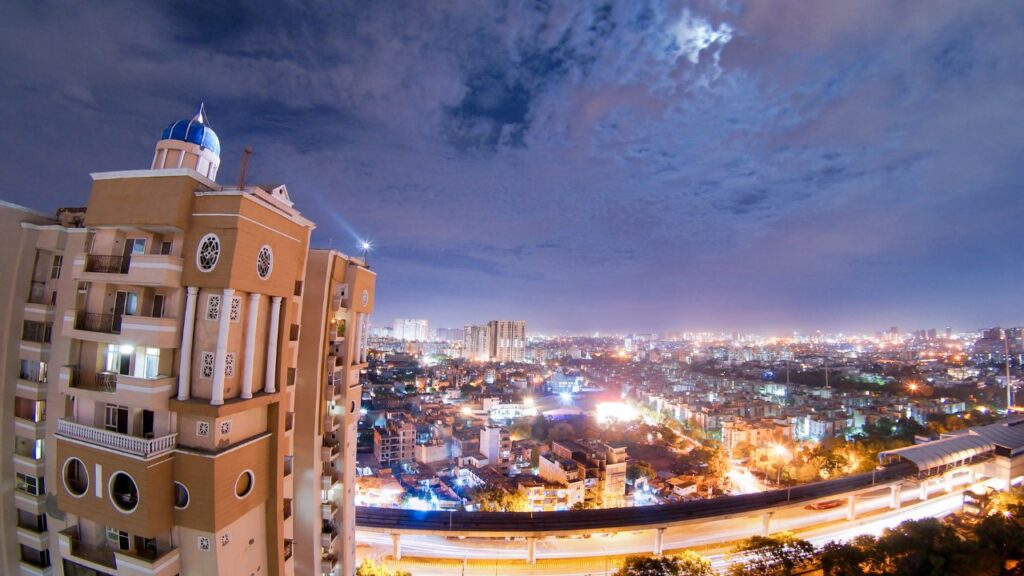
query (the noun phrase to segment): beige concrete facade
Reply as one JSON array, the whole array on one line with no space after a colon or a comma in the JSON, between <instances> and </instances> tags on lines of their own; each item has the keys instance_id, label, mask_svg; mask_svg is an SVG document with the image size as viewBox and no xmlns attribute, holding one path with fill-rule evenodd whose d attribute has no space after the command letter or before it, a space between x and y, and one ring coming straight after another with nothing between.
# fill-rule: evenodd
<instances>
[{"instance_id":1,"label":"beige concrete facade","mask_svg":"<svg viewBox=\"0 0 1024 576\"><path fill-rule=\"evenodd\" d=\"M12 279L0 289L0 313L7 319L0 364L4 380L0 407L15 417L3 419L9 452L2 457L0 513L6 527L0 546L3 574L115 574L119 576L195 574L354 574L353 466L368 317L373 308L375 275L359 260L334 253L308 250L313 224L295 209L285 186L227 188L213 182L220 159L201 145L172 139L159 141L151 169L95 174L87 208L54 218L0 203L0 259ZM315 396L297 400L299 383ZM300 371L300 342L310 345ZM307 551L298 570L296 550Z\"/></svg>"}]
</instances>

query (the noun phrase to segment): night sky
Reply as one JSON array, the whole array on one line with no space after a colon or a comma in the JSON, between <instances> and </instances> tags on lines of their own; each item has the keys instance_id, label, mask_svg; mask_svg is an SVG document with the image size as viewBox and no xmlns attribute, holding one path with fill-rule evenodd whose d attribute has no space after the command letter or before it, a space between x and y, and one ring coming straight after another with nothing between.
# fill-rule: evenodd
<instances>
[{"instance_id":1,"label":"night sky","mask_svg":"<svg viewBox=\"0 0 1024 576\"><path fill-rule=\"evenodd\" d=\"M1024 1L645 2L325 2L279 6L279 2L61 2L5 2L0 25L0 172L4 177L3 199L45 210L86 203L90 172L147 168L162 127L191 114L202 100L223 146L220 182L235 183L241 149L254 147L249 182L285 182L298 208L318 223L314 244L356 254L359 237L372 240L371 264L378 274L377 325L397 317L427 317L435 327L501 318L525 319L535 331L654 331L674 329L863 331L1021 324L1024 276Z\"/></svg>"}]
</instances>

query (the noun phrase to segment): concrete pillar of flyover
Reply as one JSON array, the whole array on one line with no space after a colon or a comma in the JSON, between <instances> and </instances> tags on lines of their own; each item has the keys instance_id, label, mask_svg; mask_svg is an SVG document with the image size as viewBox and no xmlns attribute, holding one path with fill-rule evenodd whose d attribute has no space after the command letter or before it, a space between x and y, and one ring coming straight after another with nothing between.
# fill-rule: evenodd
<instances>
[{"instance_id":1,"label":"concrete pillar of flyover","mask_svg":"<svg viewBox=\"0 0 1024 576\"><path fill-rule=\"evenodd\" d=\"M849 495L847 499L847 520L851 521L856 519L856 495Z\"/></svg>"},{"instance_id":2,"label":"concrete pillar of flyover","mask_svg":"<svg viewBox=\"0 0 1024 576\"><path fill-rule=\"evenodd\" d=\"M952 492L953 488L953 474L948 473L943 477L944 483L944 489L946 493Z\"/></svg>"},{"instance_id":3,"label":"concrete pillar of flyover","mask_svg":"<svg viewBox=\"0 0 1024 576\"><path fill-rule=\"evenodd\" d=\"M901 485L897 484L890 486L890 503L889 505L890 509L899 509L901 506Z\"/></svg>"},{"instance_id":4,"label":"concrete pillar of flyover","mask_svg":"<svg viewBox=\"0 0 1024 576\"><path fill-rule=\"evenodd\" d=\"M654 553L655 556L661 556L663 553L664 540L664 536L665 528L657 528L655 536Z\"/></svg>"},{"instance_id":5,"label":"concrete pillar of flyover","mask_svg":"<svg viewBox=\"0 0 1024 576\"><path fill-rule=\"evenodd\" d=\"M402 556L401 547L401 535L398 533L391 533L392 541L392 545L393 551L392 555L394 560L401 560Z\"/></svg>"},{"instance_id":6,"label":"concrete pillar of flyover","mask_svg":"<svg viewBox=\"0 0 1024 576\"><path fill-rule=\"evenodd\" d=\"M924 479L920 481L919 495L919 499L923 501L927 500L928 496L927 479Z\"/></svg>"},{"instance_id":7,"label":"concrete pillar of flyover","mask_svg":"<svg viewBox=\"0 0 1024 576\"><path fill-rule=\"evenodd\" d=\"M770 522L773 512L764 512L762 515L762 536L767 537L771 535L770 526Z\"/></svg>"},{"instance_id":8,"label":"concrete pillar of flyover","mask_svg":"<svg viewBox=\"0 0 1024 576\"><path fill-rule=\"evenodd\" d=\"M528 545L527 564L536 564L536 538L531 537L527 539Z\"/></svg>"}]
</instances>

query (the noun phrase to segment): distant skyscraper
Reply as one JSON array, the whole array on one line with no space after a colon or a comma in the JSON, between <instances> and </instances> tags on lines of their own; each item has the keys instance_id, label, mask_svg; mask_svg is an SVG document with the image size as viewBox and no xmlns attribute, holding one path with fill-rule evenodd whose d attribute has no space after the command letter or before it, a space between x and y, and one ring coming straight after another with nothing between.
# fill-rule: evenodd
<instances>
[{"instance_id":1,"label":"distant skyscraper","mask_svg":"<svg viewBox=\"0 0 1024 576\"><path fill-rule=\"evenodd\" d=\"M422 341L424 342L429 340L429 324L427 319L410 319L396 318L394 321L392 336L397 339L407 341Z\"/></svg>"},{"instance_id":2,"label":"distant skyscraper","mask_svg":"<svg viewBox=\"0 0 1024 576\"><path fill-rule=\"evenodd\" d=\"M489 356L492 361L505 362L521 362L525 360L526 326L525 321L517 320L491 320L487 327Z\"/></svg>"},{"instance_id":3,"label":"distant skyscraper","mask_svg":"<svg viewBox=\"0 0 1024 576\"><path fill-rule=\"evenodd\" d=\"M488 344L488 326L478 326L468 325L463 328L464 344L463 348L465 357L470 360L481 361L489 360L490 356Z\"/></svg>"}]
</instances>

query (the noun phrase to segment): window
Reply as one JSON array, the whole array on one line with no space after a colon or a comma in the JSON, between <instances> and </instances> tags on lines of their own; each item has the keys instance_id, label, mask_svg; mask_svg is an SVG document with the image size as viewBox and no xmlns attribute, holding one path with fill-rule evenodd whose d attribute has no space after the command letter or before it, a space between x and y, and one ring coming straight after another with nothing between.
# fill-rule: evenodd
<instances>
[{"instance_id":1,"label":"window","mask_svg":"<svg viewBox=\"0 0 1024 576\"><path fill-rule=\"evenodd\" d=\"M221 304L221 295L217 294L209 294L207 300L207 305L206 320L214 321L219 320Z\"/></svg>"},{"instance_id":2,"label":"window","mask_svg":"<svg viewBox=\"0 0 1024 576\"><path fill-rule=\"evenodd\" d=\"M211 550L211 542L209 537L203 536L199 536L197 540L198 549L202 551L207 551L207 552Z\"/></svg>"},{"instance_id":3,"label":"window","mask_svg":"<svg viewBox=\"0 0 1024 576\"><path fill-rule=\"evenodd\" d=\"M19 527L27 529L37 533L42 533L47 531L47 522L45 514L37 515L25 510L19 509L17 511L17 524Z\"/></svg>"},{"instance_id":4,"label":"window","mask_svg":"<svg viewBox=\"0 0 1024 576\"><path fill-rule=\"evenodd\" d=\"M126 240L125 253L126 255L143 254L145 253L146 243L146 239L142 238L129 238Z\"/></svg>"},{"instance_id":5,"label":"window","mask_svg":"<svg viewBox=\"0 0 1024 576\"><path fill-rule=\"evenodd\" d=\"M45 491L43 479L18 472L16 475L16 489L31 495L37 496L42 495Z\"/></svg>"},{"instance_id":6,"label":"window","mask_svg":"<svg viewBox=\"0 0 1024 576\"><path fill-rule=\"evenodd\" d=\"M110 431L118 432L124 434L128 434L128 408L126 407L113 404L105 404L104 424L106 429Z\"/></svg>"},{"instance_id":7,"label":"window","mask_svg":"<svg viewBox=\"0 0 1024 576\"><path fill-rule=\"evenodd\" d=\"M108 372L130 376L133 374L133 367L134 347L127 345L108 344L106 352L105 370Z\"/></svg>"},{"instance_id":8,"label":"window","mask_svg":"<svg viewBox=\"0 0 1024 576\"><path fill-rule=\"evenodd\" d=\"M234 377L235 356L234 353L227 353L225 356L225 377L229 378Z\"/></svg>"},{"instance_id":9,"label":"window","mask_svg":"<svg viewBox=\"0 0 1024 576\"><path fill-rule=\"evenodd\" d=\"M130 549L130 538L129 533L108 527L106 529L106 537L107 541L120 550L125 551Z\"/></svg>"},{"instance_id":10,"label":"window","mask_svg":"<svg viewBox=\"0 0 1024 576\"><path fill-rule=\"evenodd\" d=\"M210 426L209 422L203 421L197 421L197 430L196 434L200 437L208 437L210 430Z\"/></svg>"},{"instance_id":11,"label":"window","mask_svg":"<svg viewBox=\"0 0 1024 576\"><path fill-rule=\"evenodd\" d=\"M89 477L85 465L81 460L72 457L65 462L63 474L65 488L70 494L76 497L84 496L88 489L89 483Z\"/></svg>"},{"instance_id":12,"label":"window","mask_svg":"<svg viewBox=\"0 0 1024 576\"><path fill-rule=\"evenodd\" d=\"M190 498L189 492L186 486L180 482L174 481L175 495L175 503L174 505L176 509L184 509L188 506Z\"/></svg>"},{"instance_id":13,"label":"window","mask_svg":"<svg viewBox=\"0 0 1024 576\"><path fill-rule=\"evenodd\" d=\"M236 323L240 321L240 316L241 298L236 296L231 298L229 310L229 320Z\"/></svg>"},{"instance_id":14,"label":"window","mask_svg":"<svg viewBox=\"0 0 1024 576\"><path fill-rule=\"evenodd\" d=\"M147 378L156 378L160 373L160 348L146 348L146 361L143 376Z\"/></svg>"},{"instance_id":15,"label":"window","mask_svg":"<svg viewBox=\"0 0 1024 576\"><path fill-rule=\"evenodd\" d=\"M207 352L203 351L201 358L201 369L200 378L209 379L213 377L214 372L215 356L213 352Z\"/></svg>"},{"instance_id":16,"label":"window","mask_svg":"<svg viewBox=\"0 0 1024 576\"><path fill-rule=\"evenodd\" d=\"M268 279L272 271L272 263L273 257L271 248L267 245L261 246L261 248L257 256L257 272L260 279L264 280Z\"/></svg>"},{"instance_id":17,"label":"window","mask_svg":"<svg viewBox=\"0 0 1024 576\"><path fill-rule=\"evenodd\" d=\"M235 493L237 498L241 499L249 495L252 491L254 484L254 477L252 471L248 470L244 470L238 477L235 484Z\"/></svg>"},{"instance_id":18,"label":"window","mask_svg":"<svg viewBox=\"0 0 1024 576\"><path fill-rule=\"evenodd\" d=\"M47 343L51 341L52 323L47 323L35 321L23 321L23 328L22 339L28 341L42 343Z\"/></svg>"},{"instance_id":19,"label":"window","mask_svg":"<svg viewBox=\"0 0 1024 576\"><path fill-rule=\"evenodd\" d=\"M50 278L53 279L59 279L61 270L63 257L59 254L53 256L51 267Z\"/></svg>"},{"instance_id":20,"label":"window","mask_svg":"<svg viewBox=\"0 0 1024 576\"><path fill-rule=\"evenodd\" d=\"M221 535L220 539L222 547L223 546L227 546L231 541L231 536L230 532L225 532L225 533Z\"/></svg>"},{"instance_id":21,"label":"window","mask_svg":"<svg viewBox=\"0 0 1024 576\"><path fill-rule=\"evenodd\" d=\"M111 478L109 487L110 497L116 507L123 512L132 512L137 508L139 500L139 494L137 486L133 479L127 473L119 471L114 474Z\"/></svg>"},{"instance_id":22,"label":"window","mask_svg":"<svg viewBox=\"0 0 1024 576\"><path fill-rule=\"evenodd\" d=\"M171 255L172 242L170 241L163 241L160 246L160 255Z\"/></svg>"},{"instance_id":23,"label":"window","mask_svg":"<svg viewBox=\"0 0 1024 576\"><path fill-rule=\"evenodd\" d=\"M162 318L164 313L165 301L165 296L162 294L155 294L153 299L152 312L151 316L154 318Z\"/></svg>"},{"instance_id":24,"label":"window","mask_svg":"<svg viewBox=\"0 0 1024 576\"><path fill-rule=\"evenodd\" d=\"M220 248L219 238L214 234L210 233L202 237L197 247L196 260L197 268L203 272L211 272L215 267L219 258Z\"/></svg>"},{"instance_id":25,"label":"window","mask_svg":"<svg viewBox=\"0 0 1024 576\"><path fill-rule=\"evenodd\" d=\"M35 566L44 568L50 566L50 559L49 550L38 550L24 544L20 544L21 559L26 562Z\"/></svg>"},{"instance_id":26,"label":"window","mask_svg":"<svg viewBox=\"0 0 1024 576\"><path fill-rule=\"evenodd\" d=\"M231 431L231 420L223 420L220 425L220 431L222 435L228 435Z\"/></svg>"}]
</instances>

